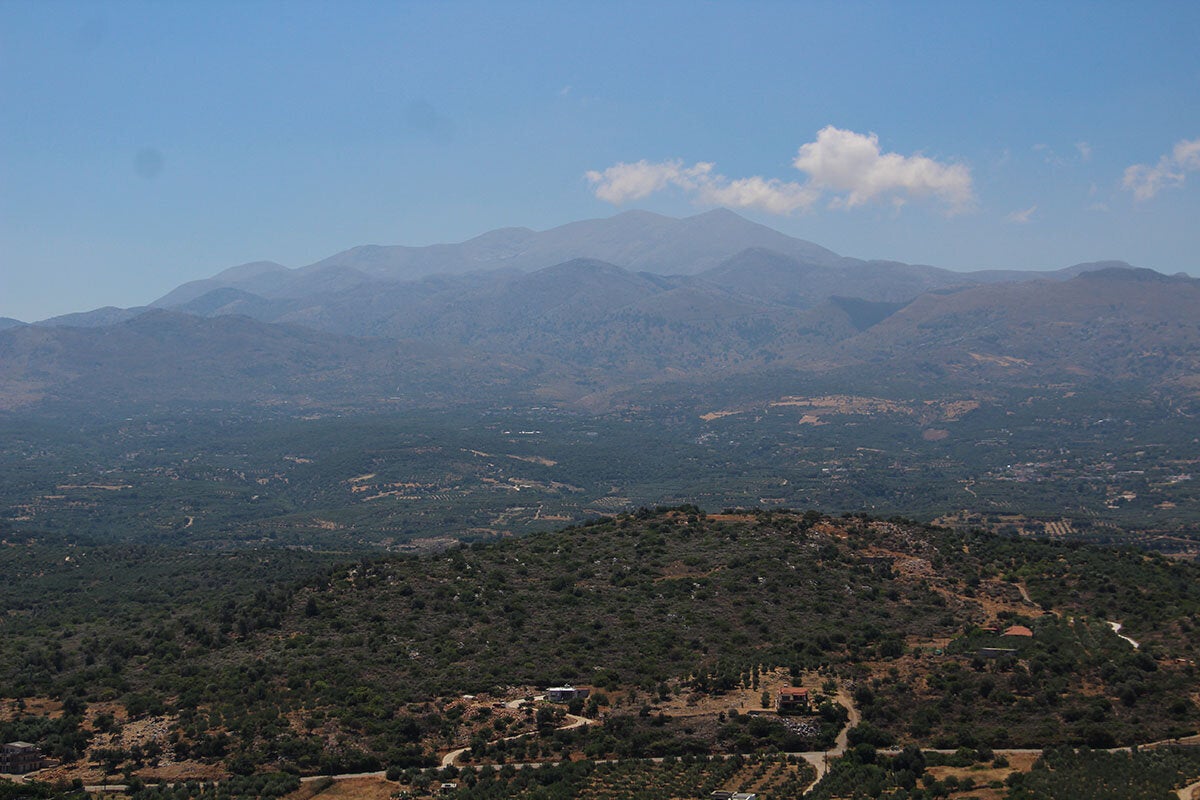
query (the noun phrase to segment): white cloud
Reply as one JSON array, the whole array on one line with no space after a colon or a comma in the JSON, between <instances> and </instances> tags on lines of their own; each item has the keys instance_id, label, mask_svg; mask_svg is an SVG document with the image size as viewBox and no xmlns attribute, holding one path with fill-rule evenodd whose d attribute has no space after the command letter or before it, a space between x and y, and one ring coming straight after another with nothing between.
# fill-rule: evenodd
<instances>
[{"instance_id":1,"label":"white cloud","mask_svg":"<svg viewBox=\"0 0 1200 800\"><path fill-rule=\"evenodd\" d=\"M920 155L907 156L881 152L876 134L865 135L829 126L819 131L816 141L801 146L792 164L809 178L802 183L758 176L731 179L714 171L714 164L703 161L687 167L682 161L619 163L602 171L590 171L585 174L598 198L614 204L640 199L673 186L693 196L699 203L739 208L754 208L779 215L808 210L828 194L830 207L851 208L884 198L899 206L911 198L933 197L945 203L952 212L964 211L974 202L970 169L960 164L944 164Z\"/></svg>"},{"instance_id":2,"label":"white cloud","mask_svg":"<svg viewBox=\"0 0 1200 800\"><path fill-rule=\"evenodd\" d=\"M685 168L680 160L657 163L642 160L634 163L619 163L600 172L590 171L586 173L587 180L596 185L595 193L598 198L614 204L621 204L630 200L637 200L664 189L671 185L694 188L696 181L711 170L712 164L701 163Z\"/></svg>"},{"instance_id":3,"label":"white cloud","mask_svg":"<svg viewBox=\"0 0 1200 800\"><path fill-rule=\"evenodd\" d=\"M960 164L943 164L922 155L905 156L895 153L881 153L877 135L873 133L865 135L828 126L819 132L816 141L803 145L793 163L796 168L809 174L811 183L816 187L846 194L834 204L854 207L884 196L892 196L893 201L902 201L908 196L920 197L933 196L947 203L953 211L962 211L973 202L972 179L968 168Z\"/></svg>"},{"instance_id":4,"label":"white cloud","mask_svg":"<svg viewBox=\"0 0 1200 800\"><path fill-rule=\"evenodd\" d=\"M1079 154L1080 159L1085 162L1089 161L1092 155L1093 149L1089 142L1083 141L1075 143L1075 147Z\"/></svg>"},{"instance_id":5,"label":"white cloud","mask_svg":"<svg viewBox=\"0 0 1200 800\"><path fill-rule=\"evenodd\" d=\"M1172 155L1176 163L1186 169L1191 171L1200 170L1200 138L1192 140L1182 140L1175 145Z\"/></svg>"},{"instance_id":6,"label":"white cloud","mask_svg":"<svg viewBox=\"0 0 1200 800\"><path fill-rule=\"evenodd\" d=\"M1026 209L1022 210L1014 211L1007 215L1005 219L1010 222L1018 224L1026 224L1030 222L1034 213L1037 211L1038 206L1035 204Z\"/></svg>"},{"instance_id":7,"label":"white cloud","mask_svg":"<svg viewBox=\"0 0 1200 800\"><path fill-rule=\"evenodd\" d=\"M755 208L776 214L788 214L798 210L808 210L820 196L819 192L800 184L755 176L731 181L721 176L715 176L717 180L707 183L700 188L699 197L704 203L737 208Z\"/></svg>"},{"instance_id":8,"label":"white cloud","mask_svg":"<svg viewBox=\"0 0 1200 800\"><path fill-rule=\"evenodd\" d=\"M778 214L786 214L808 208L817 198L818 194L798 184L757 177L732 180L713 171L713 164L701 161L687 168L679 160L655 163L643 160L635 163L619 163L602 171L588 171L585 176L595 187L595 193L598 198L614 204L640 199L670 186L675 186L693 194L703 203L738 208L755 208Z\"/></svg>"},{"instance_id":9,"label":"white cloud","mask_svg":"<svg viewBox=\"0 0 1200 800\"><path fill-rule=\"evenodd\" d=\"M1171 153L1162 156L1154 167L1143 164L1136 164L1129 167L1124 172L1123 185L1127 190L1132 191L1136 200L1143 201L1152 198L1165 188L1181 186L1185 183L1188 172L1200 171L1200 138L1190 140L1182 140L1176 143Z\"/></svg>"}]
</instances>

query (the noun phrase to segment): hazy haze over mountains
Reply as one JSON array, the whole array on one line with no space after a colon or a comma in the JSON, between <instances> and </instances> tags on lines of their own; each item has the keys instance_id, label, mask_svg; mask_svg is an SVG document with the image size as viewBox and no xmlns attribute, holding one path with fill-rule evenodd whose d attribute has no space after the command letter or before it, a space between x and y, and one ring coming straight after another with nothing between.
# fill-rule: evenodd
<instances>
[{"instance_id":1,"label":"hazy haze over mountains","mask_svg":"<svg viewBox=\"0 0 1200 800\"><path fill-rule=\"evenodd\" d=\"M290 269L269 261L252 262L227 269L210 278L185 283L150 305L204 315L241 314L265 321L290 322L355 335L395 335L398 330L393 318L427 317L448 311L432 298L463 294L477 296L529 290L521 275L544 273L545 280L562 285L551 268L580 258L605 263L630 273L673 277L671 284L657 283L652 291L689 285L696 291L720 291L773 304L807 309L832 296L858 297L872 301L905 302L928 290L967 285L1026 280L1036 277L1063 279L1083 271L1109 266L1127 266L1120 262L1083 264L1049 273L1008 270L961 273L934 267L842 257L818 245L785 235L722 209L678 219L642 211L629 211L609 218L581 221L542 232L513 228L489 232L462 243L417 247L368 245L352 248L302 268ZM90 326L111 324L135 316L141 309L107 308L56 317L44 322L56 325Z\"/></svg>"},{"instance_id":2,"label":"hazy haze over mountains","mask_svg":"<svg viewBox=\"0 0 1200 800\"><path fill-rule=\"evenodd\" d=\"M366 245L352 248L305 267L290 270L272 262L255 262L230 268L209 279L184 284L153 303L155 307L177 307L218 288L234 288L269 299L293 300L349 290L365 284L415 281L433 276L478 274L504 270L532 272L579 258L607 262L630 271L667 275L701 276L729 288L740 288L739 274L766 269L773 260L776 278L810 284L804 293L814 297L855 284L875 285L875 291L911 297L927 289L959 282L992 282L1028 278L1031 273L999 270L962 274L939 268L845 258L814 243L790 237L721 208L680 220L644 211L627 211L610 218L578 221L539 233L518 227L491 231L462 243L415 247Z\"/></svg>"},{"instance_id":3,"label":"hazy haze over mountains","mask_svg":"<svg viewBox=\"0 0 1200 800\"><path fill-rule=\"evenodd\" d=\"M700 380L758 369L823 370L888 363L893 373L951 382L1040 379L1060 374L1089 379L1129 378L1186 388L1200 347L1194 309L1200 306L1200 281L1107 262L1082 264L1048 273L1005 271L962 273L926 266L846 258L721 210L678 220L639 211L538 232L519 229L495 231L462 243L423 248L359 246L295 271L270 262L251 262L178 288L148 308L104 308L3 331L0 347L9 405L92 393L131 400L139 391L165 399L219 397L213 387L226 386L229 397L276 402L344 402L388 398L451 397L465 385L568 402L612 396L639 381Z\"/></svg>"},{"instance_id":4,"label":"hazy haze over mountains","mask_svg":"<svg viewBox=\"0 0 1200 800\"><path fill-rule=\"evenodd\" d=\"M697 274L750 247L762 247L814 264L829 266L839 262L839 256L817 245L787 236L722 209L678 220L644 211L629 211L610 218L580 221L538 233L521 227L488 232L462 243L419 247L367 245L355 247L293 271L267 261L233 267L207 280L184 284L151 305L168 307L178 305L216 288L230 286L271 298L294 298L323 291L346 289L365 282L414 280L434 275L451 275L507 269L533 271L583 257L609 262L630 270L667 274Z\"/></svg>"}]
</instances>

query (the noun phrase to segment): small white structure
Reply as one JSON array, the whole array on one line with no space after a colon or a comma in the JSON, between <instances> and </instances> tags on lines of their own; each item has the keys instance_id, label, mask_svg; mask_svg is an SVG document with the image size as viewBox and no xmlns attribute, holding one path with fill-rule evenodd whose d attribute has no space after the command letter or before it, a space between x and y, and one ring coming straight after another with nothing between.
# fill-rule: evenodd
<instances>
[{"instance_id":1,"label":"small white structure","mask_svg":"<svg viewBox=\"0 0 1200 800\"><path fill-rule=\"evenodd\" d=\"M546 690L546 699L551 702L558 703L568 703L575 699L586 699L590 693L590 687L574 687L567 685L568 686L551 687Z\"/></svg>"}]
</instances>

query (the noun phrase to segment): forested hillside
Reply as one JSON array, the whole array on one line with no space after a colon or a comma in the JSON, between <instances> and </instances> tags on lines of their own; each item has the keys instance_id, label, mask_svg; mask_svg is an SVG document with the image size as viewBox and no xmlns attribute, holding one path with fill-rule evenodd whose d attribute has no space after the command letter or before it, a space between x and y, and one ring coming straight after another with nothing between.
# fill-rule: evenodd
<instances>
[{"instance_id":1,"label":"forested hillside","mask_svg":"<svg viewBox=\"0 0 1200 800\"><path fill-rule=\"evenodd\" d=\"M621 516L526 538L481 543L418 557L365 557L331 569L325 557L290 551L246 551L225 557L143 546L136 551L56 540L12 541L1 551L7 576L2 658L7 736L37 740L68 763L79 757L152 773L168 764L217 765L240 772L270 764L311 771L432 763L438 752L473 742L477 758L542 758L576 749L592 757L814 749L840 725L838 706L853 702L863 714L857 741L951 747L1133 744L1190 733L1200 726L1197 671L1200 588L1196 566L1130 550L1111 550L943 530L906 522L783 512L706 514L690 506ZM592 697L570 710L606 717L605 724L547 738L557 719L551 708L530 716L487 708L570 681L595 687ZM808 733L789 732L767 718L751 725L716 710L767 707L781 681L804 682L829 700ZM528 736L498 751L486 742L503 732ZM1138 647L1114 634L1109 622L1121 622ZM113 732L157 730L134 742ZM1016 625L1028 635L1003 635Z\"/></svg>"}]
</instances>

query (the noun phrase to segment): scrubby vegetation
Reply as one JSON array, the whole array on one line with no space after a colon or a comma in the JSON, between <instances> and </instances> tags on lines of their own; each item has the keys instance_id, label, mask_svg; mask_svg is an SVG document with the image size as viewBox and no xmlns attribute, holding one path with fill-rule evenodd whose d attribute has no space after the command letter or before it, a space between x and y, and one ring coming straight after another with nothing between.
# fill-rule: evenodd
<instances>
[{"instance_id":1,"label":"scrubby vegetation","mask_svg":"<svg viewBox=\"0 0 1200 800\"><path fill-rule=\"evenodd\" d=\"M768 755L761 756L722 758L669 758L660 763L632 760L616 763L572 762L519 770L508 767L485 767L428 773L407 773L397 776L402 785L419 792L448 782L456 787L445 794L455 800L499 800L506 797L527 800L665 800L681 797L705 797L716 790L753 791L763 800L783 800L796 797L815 779L815 770L803 760Z\"/></svg>"},{"instance_id":2,"label":"scrubby vegetation","mask_svg":"<svg viewBox=\"0 0 1200 800\"><path fill-rule=\"evenodd\" d=\"M218 783L189 782L171 786L132 786L129 795L132 800L263 800L282 797L300 788L300 779L295 775L282 773L249 776L236 776Z\"/></svg>"},{"instance_id":3,"label":"scrubby vegetation","mask_svg":"<svg viewBox=\"0 0 1200 800\"><path fill-rule=\"evenodd\" d=\"M915 800L938 796L916 787L925 775L926 758L918 748L911 747L892 757L880 753L869 743L860 743L832 764L830 770L808 796L817 800L831 800L835 798L850 798L854 800L884 797L902 797Z\"/></svg>"},{"instance_id":4,"label":"scrubby vegetation","mask_svg":"<svg viewBox=\"0 0 1200 800\"><path fill-rule=\"evenodd\" d=\"M30 541L1 550L16 579L3 589L8 607L0 660L6 667L0 693L36 704L7 706L7 733L34 741L65 762L82 756L110 770L145 770L165 760L220 764L233 774L251 774L267 765L313 774L433 765L440 752L469 745L471 762L678 756L824 749L845 720L842 706L825 700L792 727L773 716L683 712L728 693L747 692L758 710L760 676L775 668L833 693L845 687L864 716L850 743L862 747L916 744L950 747L1135 744L1195 731L1200 584L1196 566L1146 554L949 531L908 522L781 512L711 514L686 506L626 515L519 539L479 543L425 556L360 557L332 568L329 556L290 551L203 554L140 546L122 562L120 548ZM567 683L591 685L596 695L569 710L605 718L602 724L564 732L550 705L517 711L459 699L467 694L507 700L519 688ZM166 732L151 745L126 735L150 720ZM1107 620L1124 620L1139 649L1112 633ZM1029 628L1029 637L1001 637L1004 628L1018 622ZM48 603L43 589L63 586L64 602Z\"/></svg>"},{"instance_id":5,"label":"scrubby vegetation","mask_svg":"<svg viewBox=\"0 0 1200 800\"><path fill-rule=\"evenodd\" d=\"M65 786L55 786L44 782L34 781L20 783L0 778L0 800L40 800L44 798L58 800L88 800L89 795L81 789Z\"/></svg>"},{"instance_id":6,"label":"scrubby vegetation","mask_svg":"<svg viewBox=\"0 0 1200 800\"><path fill-rule=\"evenodd\" d=\"M1071 800L1082 797L1098 800L1176 800L1175 789L1200 776L1200 748L1161 748L1131 752L1110 752L1061 748L1046 752L1029 773L1012 775L1007 800Z\"/></svg>"}]
</instances>

